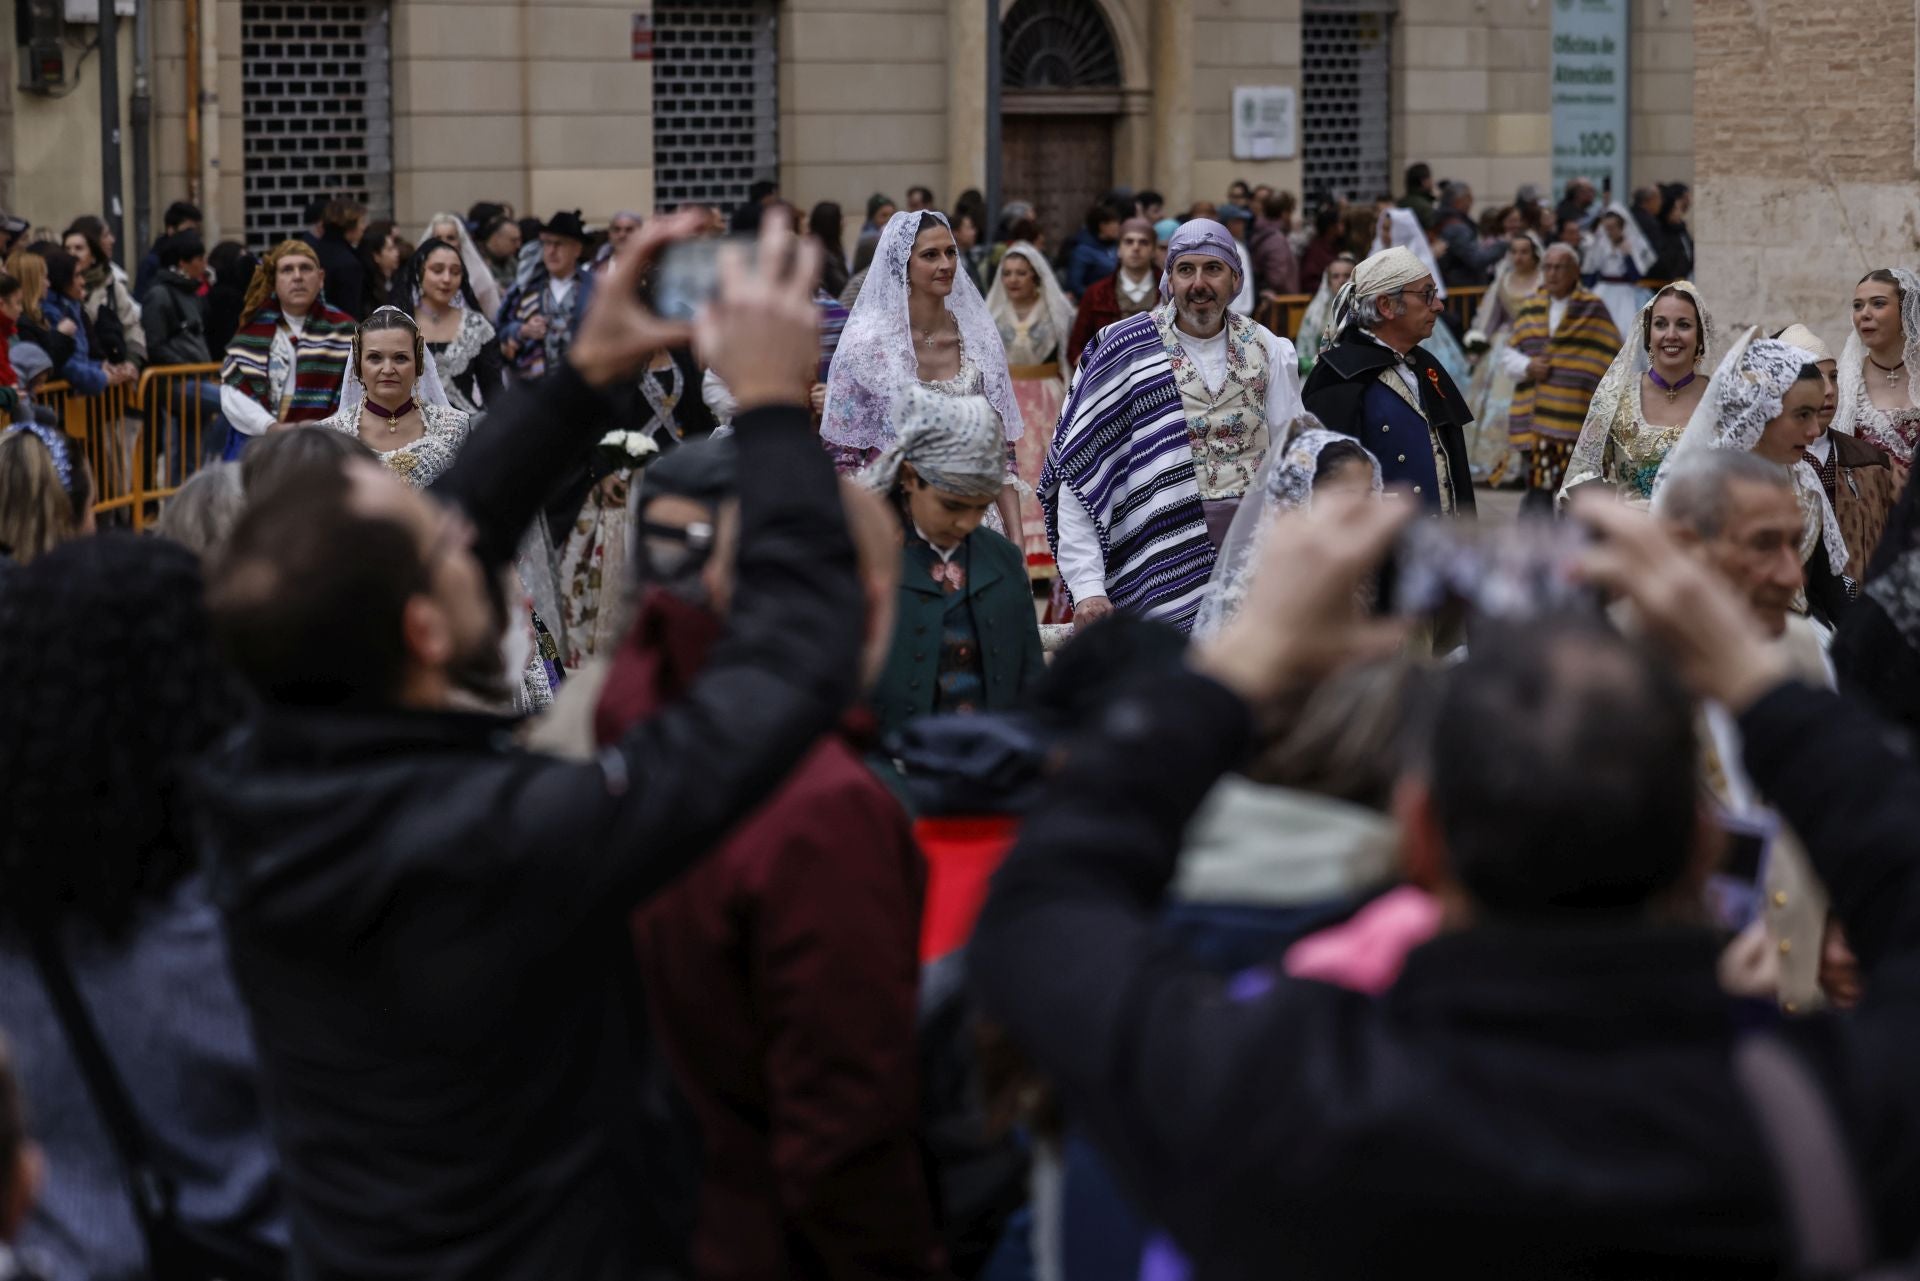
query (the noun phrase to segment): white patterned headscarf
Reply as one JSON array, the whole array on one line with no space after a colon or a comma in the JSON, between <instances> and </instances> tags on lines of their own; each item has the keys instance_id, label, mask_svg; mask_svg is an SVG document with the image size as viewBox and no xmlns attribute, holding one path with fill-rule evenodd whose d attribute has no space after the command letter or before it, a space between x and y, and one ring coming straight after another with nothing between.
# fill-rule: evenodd
<instances>
[{"instance_id":1,"label":"white patterned headscarf","mask_svg":"<svg viewBox=\"0 0 1920 1281\"><path fill-rule=\"evenodd\" d=\"M882 232L866 280L842 333L829 373L827 399L820 434L827 442L849 448L887 450L895 443L896 429L889 415L905 388L920 381L909 309L909 266L916 240L929 221L951 231L943 214L925 210L895 212ZM957 324L965 359L980 369L986 398L998 415L1005 441L1016 441L1025 431L997 328L976 285L964 270L958 270L945 304Z\"/></svg>"},{"instance_id":2,"label":"white patterned headscarf","mask_svg":"<svg viewBox=\"0 0 1920 1281\"><path fill-rule=\"evenodd\" d=\"M1017 256L1024 259L1035 274L1037 299L1042 305L1056 341L1060 343L1063 355L1074 325L1075 309L1062 290L1052 269L1038 249L1028 242L1020 241L1007 246L1006 259ZM986 299L988 311L997 324L1013 328L1016 322L1014 306L1005 289L1001 275L997 272ZM1003 272L1005 263L1004 257L1001 266Z\"/></svg>"},{"instance_id":3,"label":"white patterned headscarf","mask_svg":"<svg viewBox=\"0 0 1920 1281\"><path fill-rule=\"evenodd\" d=\"M1381 247L1357 265L1348 283L1341 288L1333 303L1328 335L1332 337L1345 330L1358 303L1366 299L1395 294L1430 277L1437 289L1441 287L1437 268L1432 265L1430 249L1425 260L1406 246Z\"/></svg>"},{"instance_id":4,"label":"white patterned headscarf","mask_svg":"<svg viewBox=\"0 0 1920 1281\"><path fill-rule=\"evenodd\" d=\"M1273 522L1286 513L1310 508L1323 452L1331 446L1347 446L1364 456L1371 469L1371 491L1377 495L1383 492L1383 475L1377 459L1352 436L1327 430L1314 415L1303 412L1291 423L1284 447L1270 451L1257 484L1238 509L1216 560L1207 595L1202 604L1195 629L1196 636L1215 635L1238 611L1248 592Z\"/></svg>"},{"instance_id":5,"label":"white patterned headscarf","mask_svg":"<svg viewBox=\"0 0 1920 1281\"><path fill-rule=\"evenodd\" d=\"M1677 461L1699 450L1716 448L1751 452L1760 440L1768 423L1782 414L1785 396L1799 377L1802 368L1817 361L1815 353L1778 340L1757 339L1758 328L1749 328L1722 360L1678 444L1668 456L1654 482L1655 511L1659 511L1660 483ZM1800 550L1804 561L1823 538L1831 571L1844 574L1849 553L1836 516L1817 476L1810 467L1797 465L1787 469L1807 523Z\"/></svg>"},{"instance_id":6,"label":"white patterned headscarf","mask_svg":"<svg viewBox=\"0 0 1920 1281\"><path fill-rule=\"evenodd\" d=\"M951 397L916 382L903 390L891 414L898 431L895 441L863 475L863 483L881 493L890 492L898 482L902 464L911 464L918 477L937 490L970 498L997 498L1007 482L1005 452L998 414L985 396Z\"/></svg>"},{"instance_id":7,"label":"white patterned headscarf","mask_svg":"<svg viewBox=\"0 0 1920 1281\"><path fill-rule=\"evenodd\" d=\"M1871 408L1865 381L1866 349L1856 330L1851 327L1837 369L1838 394L1836 414L1831 429L1849 435L1858 435L1858 420L1863 407ZM1903 331L1903 358L1906 365L1909 400L1920 407L1920 276L1905 268L1895 267L1890 270L1897 282L1900 315Z\"/></svg>"}]
</instances>

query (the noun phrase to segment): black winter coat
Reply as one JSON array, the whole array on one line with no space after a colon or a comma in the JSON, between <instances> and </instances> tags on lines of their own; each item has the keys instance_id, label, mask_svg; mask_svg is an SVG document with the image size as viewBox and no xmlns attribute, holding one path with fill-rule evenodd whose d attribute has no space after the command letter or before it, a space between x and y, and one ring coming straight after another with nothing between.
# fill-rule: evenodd
<instances>
[{"instance_id":1,"label":"black winter coat","mask_svg":"<svg viewBox=\"0 0 1920 1281\"><path fill-rule=\"evenodd\" d=\"M1203 1278L1547 1277L1610 1278L1779 1277L1786 1247L1781 1209L1750 1105L1731 1075L1736 1013L1716 984L1717 938L1704 931L1648 925L1465 928L1414 950L1398 982L1379 998L1280 975L1264 995L1229 999L1220 980L1160 944L1156 924L1187 820L1252 737L1248 708L1219 685L1185 672L1151 681L1125 696L1067 762L997 878L970 945L969 966L981 1001L1053 1080L1147 1217L1171 1230ZM1741 717L1749 776L1807 845L1863 965L1868 999L1855 1013L1802 1019L1786 1032L1824 1081L1870 1188L1883 1250L1910 1251L1920 1216L1920 1022L1920 771L1887 750L1873 718L1832 694L1784 684Z\"/></svg>"},{"instance_id":2,"label":"black winter coat","mask_svg":"<svg viewBox=\"0 0 1920 1281\"><path fill-rule=\"evenodd\" d=\"M741 534L738 579L728 630L687 697L636 728L593 763L570 763L517 749L509 719L438 711L272 711L206 764L198 787L202 831L239 989L250 1011L293 1223L296 1274L306 1278L634 1278L665 1251L648 1219L654 1207L633 1047L643 1015L636 998L627 921L636 903L708 850L840 716L853 698L863 610L834 478L802 407L750 411L739 420ZM610 426L606 401L568 366L535 387L513 390L481 422L437 491L464 506L479 533L475 554L490 571L506 564L554 481L555 463L591 446Z\"/></svg>"}]
</instances>

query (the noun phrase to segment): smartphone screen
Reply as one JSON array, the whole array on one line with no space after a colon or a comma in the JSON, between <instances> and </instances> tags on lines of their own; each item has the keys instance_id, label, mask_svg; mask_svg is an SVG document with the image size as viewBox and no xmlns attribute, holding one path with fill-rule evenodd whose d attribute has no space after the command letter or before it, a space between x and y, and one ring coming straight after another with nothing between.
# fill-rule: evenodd
<instances>
[{"instance_id":1,"label":"smartphone screen","mask_svg":"<svg viewBox=\"0 0 1920 1281\"><path fill-rule=\"evenodd\" d=\"M670 320L689 320L716 295L719 285L719 262L722 249L729 245L739 247L746 263L752 264L759 241L753 237L727 237L677 241L666 246L655 263L646 300L655 314Z\"/></svg>"}]
</instances>

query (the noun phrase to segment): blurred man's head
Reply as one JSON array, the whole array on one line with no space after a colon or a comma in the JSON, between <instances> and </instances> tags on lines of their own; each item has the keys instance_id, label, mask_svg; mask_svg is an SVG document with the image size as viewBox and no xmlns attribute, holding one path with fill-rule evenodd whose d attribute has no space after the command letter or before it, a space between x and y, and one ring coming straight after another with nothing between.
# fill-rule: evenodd
<instances>
[{"instance_id":1,"label":"blurred man's head","mask_svg":"<svg viewBox=\"0 0 1920 1281\"><path fill-rule=\"evenodd\" d=\"M282 474L273 484L249 491L249 502L212 577L207 594L215 626L234 667L268 705L299 707L442 707L459 687L472 691L501 686L503 667L499 642L505 619L502 586L487 576L475 552L475 530L458 509L409 486L376 462L350 459L321 462Z\"/></svg>"},{"instance_id":2,"label":"blurred man's head","mask_svg":"<svg viewBox=\"0 0 1920 1281\"><path fill-rule=\"evenodd\" d=\"M1676 539L1703 559L1749 601L1756 618L1771 636L1784 633L1789 612L1805 582L1800 553L1802 517L1789 470L1753 454L1735 450L1701 450L1670 465L1653 508Z\"/></svg>"},{"instance_id":3,"label":"blurred man's head","mask_svg":"<svg viewBox=\"0 0 1920 1281\"><path fill-rule=\"evenodd\" d=\"M1668 670L1634 644L1595 622L1568 619L1486 630L1476 635L1469 658L1446 674L1427 726L1416 734L1414 762L1398 786L1394 808L1404 830L1409 871L1466 919L1536 924L1635 919L1692 889L1702 866L1692 702Z\"/></svg>"}]
</instances>

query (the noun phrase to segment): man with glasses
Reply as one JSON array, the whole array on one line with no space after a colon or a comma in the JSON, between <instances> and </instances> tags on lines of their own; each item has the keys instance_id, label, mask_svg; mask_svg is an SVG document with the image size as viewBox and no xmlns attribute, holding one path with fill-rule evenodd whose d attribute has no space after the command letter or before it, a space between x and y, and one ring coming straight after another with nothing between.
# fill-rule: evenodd
<instances>
[{"instance_id":1,"label":"man with glasses","mask_svg":"<svg viewBox=\"0 0 1920 1281\"><path fill-rule=\"evenodd\" d=\"M1528 457L1526 509L1549 508L1561 486L1595 391L1622 346L1622 338L1604 301L1580 285L1580 258L1570 246L1558 243L1548 247L1542 263L1543 288L1519 308L1502 362L1516 385L1509 421L1513 446Z\"/></svg>"},{"instance_id":2,"label":"man with glasses","mask_svg":"<svg viewBox=\"0 0 1920 1281\"><path fill-rule=\"evenodd\" d=\"M1106 326L1085 349L1039 484L1051 546L1075 607L1075 625L1093 622L1118 608L1191 629L1218 553L1241 499L1259 476L1270 444L1278 445L1301 411L1293 344L1229 308L1247 278L1239 244L1221 223L1197 217L1171 234L1157 307Z\"/></svg>"},{"instance_id":3,"label":"man with glasses","mask_svg":"<svg viewBox=\"0 0 1920 1281\"><path fill-rule=\"evenodd\" d=\"M497 327L502 351L521 380L535 382L559 366L586 311L592 290L592 275L580 265L586 236L579 211L561 211L540 228L540 264L525 282L516 286L502 305L502 313Z\"/></svg>"},{"instance_id":4,"label":"man with glasses","mask_svg":"<svg viewBox=\"0 0 1920 1281\"><path fill-rule=\"evenodd\" d=\"M1333 306L1336 341L1322 350L1302 393L1306 406L1327 428L1353 436L1378 459L1385 483L1405 488L1432 514L1473 513L1475 506L1464 432L1473 417L1461 393L1439 362L1419 344L1433 332L1441 310L1437 284L1428 266L1406 247L1393 247L1361 261Z\"/></svg>"}]
</instances>

